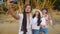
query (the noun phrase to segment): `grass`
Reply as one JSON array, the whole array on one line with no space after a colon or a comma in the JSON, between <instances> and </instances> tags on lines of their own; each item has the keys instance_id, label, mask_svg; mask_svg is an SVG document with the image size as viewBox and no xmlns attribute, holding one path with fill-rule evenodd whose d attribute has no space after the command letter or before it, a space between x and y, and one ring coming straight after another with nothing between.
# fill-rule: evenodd
<instances>
[{"instance_id":1,"label":"grass","mask_svg":"<svg viewBox=\"0 0 60 34\"><path fill-rule=\"evenodd\" d=\"M10 24L0 24L0 34L18 34L18 24L17 23L14 23Z\"/></svg>"},{"instance_id":2,"label":"grass","mask_svg":"<svg viewBox=\"0 0 60 34\"><path fill-rule=\"evenodd\" d=\"M18 34L19 26L19 22L9 15L0 15L0 34ZM49 34L60 34L60 15L56 15L56 13L51 14L54 15L52 17L54 22L52 23L56 23L55 24L53 29L50 25L49 28ZM59 12L59 14L60 14L60 13Z\"/></svg>"},{"instance_id":3,"label":"grass","mask_svg":"<svg viewBox=\"0 0 60 34\"><path fill-rule=\"evenodd\" d=\"M13 18L9 15L0 15L0 34L18 34L18 31L19 25L18 21ZM3 17L2 18L2 16L3 16Z\"/></svg>"}]
</instances>

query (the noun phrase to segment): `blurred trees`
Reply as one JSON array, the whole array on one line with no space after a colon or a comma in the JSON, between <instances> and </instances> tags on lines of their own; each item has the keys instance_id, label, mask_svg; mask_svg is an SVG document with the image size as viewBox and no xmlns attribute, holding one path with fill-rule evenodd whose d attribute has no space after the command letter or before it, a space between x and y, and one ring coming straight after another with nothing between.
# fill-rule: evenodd
<instances>
[{"instance_id":1,"label":"blurred trees","mask_svg":"<svg viewBox=\"0 0 60 34\"><path fill-rule=\"evenodd\" d=\"M60 10L60 0L56 0L56 2L54 4L54 9L56 9Z\"/></svg>"},{"instance_id":2,"label":"blurred trees","mask_svg":"<svg viewBox=\"0 0 60 34\"><path fill-rule=\"evenodd\" d=\"M53 9L53 8L57 9L55 8L60 9L60 0L18 0L18 3L15 7L14 5L14 9L17 10L19 7L19 11L23 11L25 3L26 4L31 4L32 8L37 8L41 9L45 7L48 9ZM7 7L6 2L7 0L2 1L4 2L2 5L2 6L0 6L0 10L1 12L1 7L2 7L2 10L6 12L7 12ZM15 0L15 1L16 1L17 0Z\"/></svg>"},{"instance_id":3,"label":"blurred trees","mask_svg":"<svg viewBox=\"0 0 60 34\"><path fill-rule=\"evenodd\" d=\"M41 9L47 7L45 8L50 9L54 8L54 3L57 1L55 0L22 0L20 1L22 6L24 6L24 4L31 4L32 8L37 8Z\"/></svg>"},{"instance_id":4,"label":"blurred trees","mask_svg":"<svg viewBox=\"0 0 60 34\"><path fill-rule=\"evenodd\" d=\"M49 9L51 9L55 8L60 9L60 0L20 0L22 1L21 4L23 4L23 5L28 3L32 5L32 8L37 8L41 9L45 7Z\"/></svg>"},{"instance_id":5,"label":"blurred trees","mask_svg":"<svg viewBox=\"0 0 60 34\"><path fill-rule=\"evenodd\" d=\"M3 2L4 3L0 4L0 14L2 12L3 13L7 12L7 8L6 5L7 7L6 2L8 0L3 0Z\"/></svg>"}]
</instances>

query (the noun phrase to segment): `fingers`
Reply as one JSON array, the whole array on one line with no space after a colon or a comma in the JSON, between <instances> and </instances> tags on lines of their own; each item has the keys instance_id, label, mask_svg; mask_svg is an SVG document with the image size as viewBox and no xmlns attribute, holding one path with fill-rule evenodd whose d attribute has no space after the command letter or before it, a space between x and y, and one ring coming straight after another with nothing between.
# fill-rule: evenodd
<instances>
[{"instance_id":1,"label":"fingers","mask_svg":"<svg viewBox=\"0 0 60 34\"><path fill-rule=\"evenodd\" d=\"M7 0L7 5L10 5L10 0Z\"/></svg>"},{"instance_id":2,"label":"fingers","mask_svg":"<svg viewBox=\"0 0 60 34\"><path fill-rule=\"evenodd\" d=\"M14 0L7 0L7 5L11 5L11 3L10 2Z\"/></svg>"},{"instance_id":3,"label":"fingers","mask_svg":"<svg viewBox=\"0 0 60 34\"><path fill-rule=\"evenodd\" d=\"M10 8L12 5L12 3L9 3L14 0L7 0L7 8Z\"/></svg>"}]
</instances>

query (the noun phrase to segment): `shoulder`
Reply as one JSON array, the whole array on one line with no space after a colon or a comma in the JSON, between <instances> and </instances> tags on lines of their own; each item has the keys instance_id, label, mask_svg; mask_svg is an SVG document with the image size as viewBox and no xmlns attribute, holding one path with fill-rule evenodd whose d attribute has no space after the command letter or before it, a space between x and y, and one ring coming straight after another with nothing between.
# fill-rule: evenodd
<instances>
[{"instance_id":1,"label":"shoulder","mask_svg":"<svg viewBox=\"0 0 60 34\"><path fill-rule=\"evenodd\" d=\"M23 13L19 13L19 17L21 15L23 15Z\"/></svg>"},{"instance_id":2,"label":"shoulder","mask_svg":"<svg viewBox=\"0 0 60 34\"><path fill-rule=\"evenodd\" d=\"M20 13L19 15L20 19L23 18L23 13Z\"/></svg>"}]
</instances>

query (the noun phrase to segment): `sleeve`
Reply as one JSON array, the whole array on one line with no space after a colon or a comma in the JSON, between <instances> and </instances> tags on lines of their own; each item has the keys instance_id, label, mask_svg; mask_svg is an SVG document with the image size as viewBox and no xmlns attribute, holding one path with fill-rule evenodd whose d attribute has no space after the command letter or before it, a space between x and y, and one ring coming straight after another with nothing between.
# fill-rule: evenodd
<instances>
[{"instance_id":1,"label":"sleeve","mask_svg":"<svg viewBox=\"0 0 60 34\"><path fill-rule=\"evenodd\" d=\"M19 14L20 20L23 16L23 14Z\"/></svg>"}]
</instances>

